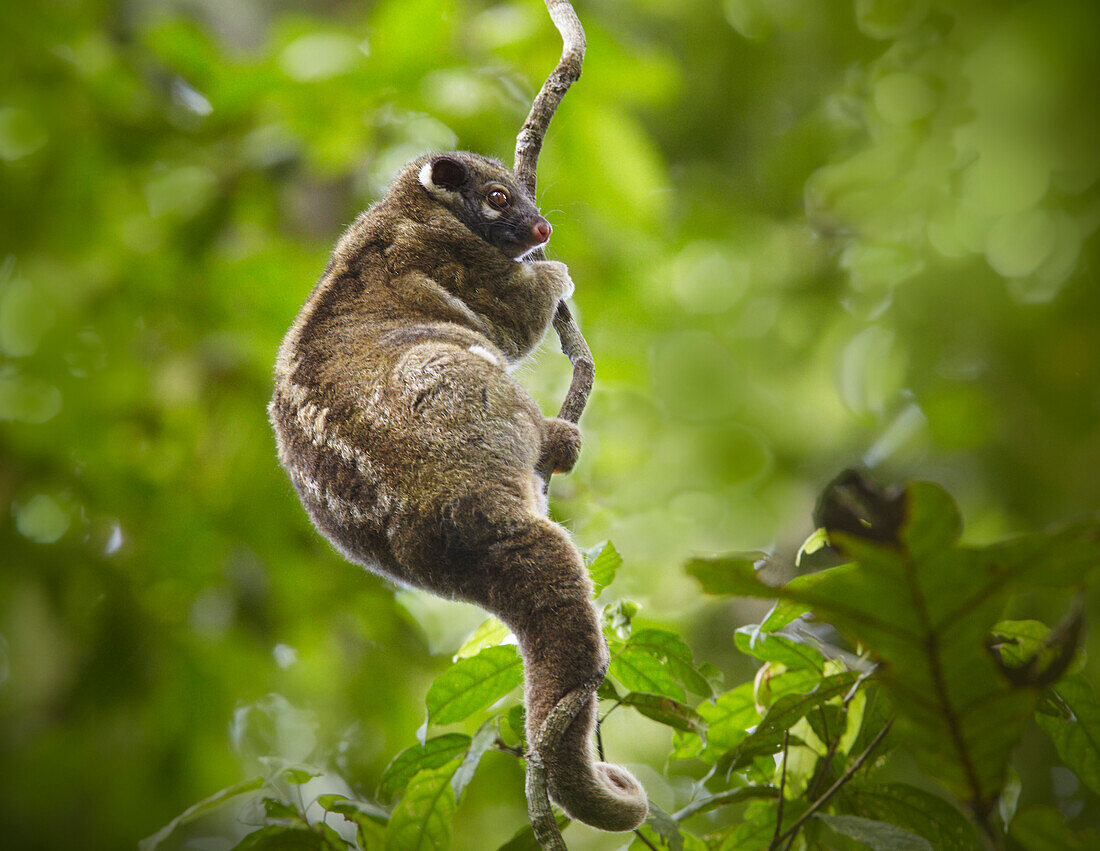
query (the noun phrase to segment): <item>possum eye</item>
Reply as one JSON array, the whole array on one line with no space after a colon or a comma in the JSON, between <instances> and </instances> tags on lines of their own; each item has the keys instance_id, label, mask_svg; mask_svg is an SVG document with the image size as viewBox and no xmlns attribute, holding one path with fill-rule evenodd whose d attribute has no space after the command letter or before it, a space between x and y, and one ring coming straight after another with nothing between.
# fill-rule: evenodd
<instances>
[{"instance_id":1,"label":"possum eye","mask_svg":"<svg viewBox=\"0 0 1100 851\"><path fill-rule=\"evenodd\" d=\"M486 197L490 205L499 210L503 210L509 205L510 201L508 193L504 190L499 188L495 188L488 193Z\"/></svg>"}]
</instances>

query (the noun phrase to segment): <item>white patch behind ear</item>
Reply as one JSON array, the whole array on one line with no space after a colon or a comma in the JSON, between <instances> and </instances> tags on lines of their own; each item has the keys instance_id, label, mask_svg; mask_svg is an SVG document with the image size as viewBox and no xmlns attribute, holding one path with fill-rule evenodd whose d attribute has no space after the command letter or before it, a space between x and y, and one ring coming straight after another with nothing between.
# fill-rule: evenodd
<instances>
[{"instance_id":1,"label":"white patch behind ear","mask_svg":"<svg viewBox=\"0 0 1100 851\"><path fill-rule=\"evenodd\" d=\"M419 181L424 187L430 191L440 191L439 187L436 186L432 180L432 164L430 160L423 165L418 174Z\"/></svg>"}]
</instances>

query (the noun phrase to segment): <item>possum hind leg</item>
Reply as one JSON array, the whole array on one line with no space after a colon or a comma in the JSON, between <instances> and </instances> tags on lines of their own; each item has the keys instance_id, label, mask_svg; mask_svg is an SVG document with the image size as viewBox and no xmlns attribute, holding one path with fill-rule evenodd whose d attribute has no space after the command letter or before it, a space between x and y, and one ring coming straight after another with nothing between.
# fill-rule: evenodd
<instances>
[{"instance_id":1,"label":"possum hind leg","mask_svg":"<svg viewBox=\"0 0 1100 851\"><path fill-rule=\"evenodd\" d=\"M525 664L525 694L528 742L534 742L548 714L564 696L580 687L591 694L554 749L541 753L547 772L551 796L574 818L608 832L632 830L644 820L647 812L647 798L639 782L624 768L596 760L592 743L596 714L596 691L608 667L608 652L591 599L592 587L580 553L562 527L533 513L507 535L485 547L485 569L492 579L485 604L516 633Z\"/></svg>"},{"instance_id":2,"label":"possum hind leg","mask_svg":"<svg viewBox=\"0 0 1100 851\"><path fill-rule=\"evenodd\" d=\"M516 633L524 660L528 736L534 742L547 715L564 696L580 687L591 694L554 749L541 751L552 797L573 817L603 830L623 831L635 828L647 815L646 793L627 770L595 760L592 745L596 708L595 692L608 667L608 652L591 598L593 589L580 553L564 529L540 514L534 468L547 449L548 425L529 396L499 369L478 356L450 347L419 347L402 358L391 386L408 400L409 416L402 418L400 455L409 479L409 499L390 525L392 551L411 581L433 592L474 602L499 617ZM560 463L568 463L580 433L563 425L549 442Z\"/></svg>"},{"instance_id":3,"label":"possum hind leg","mask_svg":"<svg viewBox=\"0 0 1100 851\"><path fill-rule=\"evenodd\" d=\"M502 620L517 637L524 662L527 741L535 743L546 717L562 698L579 687L590 695L553 749L541 749L551 796L571 817L606 831L623 831L635 829L647 815L647 798L640 784L625 768L596 760L593 744L597 700L595 694L608 666L608 651L591 598L592 586L580 553L564 529L526 506L511 490L485 490L466 494L451 502L443 523L429 519L433 513L419 512L417 521L404 526L399 545L401 558L421 563L410 572L431 575L433 589L478 604ZM443 534L434 546L424 546L438 531Z\"/></svg>"}]
</instances>

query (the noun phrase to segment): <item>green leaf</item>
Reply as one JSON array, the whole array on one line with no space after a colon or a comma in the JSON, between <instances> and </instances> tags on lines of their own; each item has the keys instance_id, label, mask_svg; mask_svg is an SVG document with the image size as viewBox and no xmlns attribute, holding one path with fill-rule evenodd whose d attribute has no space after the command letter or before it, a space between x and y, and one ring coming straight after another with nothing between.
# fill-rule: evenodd
<instances>
[{"instance_id":1,"label":"green leaf","mask_svg":"<svg viewBox=\"0 0 1100 851\"><path fill-rule=\"evenodd\" d=\"M261 800L264 807L265 816L270 819L273 818L281 818L292 819L301 822L302 820L298 810L293 806L281 800L269 797L266 797Z\"/></svg>"},{"instance_id":2,"label":"green leaf","mask_svg":"<svg viewBox=\"0 0 1100 851\"><path fill-rule=\"evenodd\" d=\"M692 651L683 639L670 631L655 629L645 629L634 632L611 664L611 674L629 690L663 694L681 700L685 697L680 683L693 693L706 697L712 696L712 689L708 680L695 668Z\"/></svg>"},{"instance_id":3,"label":"green leaf","mask_svg":"<svg viewBox=\"0 0 1100 851\"><path fill-rule=\"evenodd\" d=\"M754 800L745 810L741 822L718 833L719 842L712 844L708 842L708 846L720 849L720 851L767 851L773 838L777 819L777 802L773 800ZM799 800L784 801L782 829L787 829L798 819L808 804Z\"/></svg>"},{"instance_id":4,"label":"green leaf","mask_svg":"<svg viewBox=\"0 0 1100 851\"><path fill-rule=\"evenodd\" d=\"M790 670L812 669L821 674L824 670L825 660L822 654L814 647L806 642L797 640L790 635L762 632L755 626L745 626L737 630L734 637L736 646L741 652L755 657L763 661L781 664Z\"/></svg>"},{"instance_id":5,"label":"green leaf","mask_svg":"<svg viewBox=\"0 0 1100 851\"><path fill-rule=\"evenodd\" d=\"M845 712L842 707L830 704L823 704L810 711L806 717L814 734L823 743L827 745L843 734L846 728L846 721Z\"/></svg>"},{"instance_id":6,"label":"green leaf","mask_svg":"<svg viewBox=\"0 0 1100 851\"><path fill-rule=\"evenodd\" d=\"M345 796L336 794L318 796L317 803L327 811L340 814L348 822L356 825L356 837L359 848L365 851L381 848L384 841L385 827L388 823L389 813L383 808L370 802L349 799Z\"/></svg>"},{"instance_id":7,"label":"green leaf","mask_svg":"<svg viewBox=\"0 0 1100 851\"><path fill-rule=\"evenodd\" d=\"M471 738L465 734L449 733L406 748L393 759L384 771L379 786L378 797L384 801L391 801L402 795L408 783L417 772L424 769L437 768L449 762L458 755L466 752L470 745Z\"/></svg>"},{"instance_id":8,"label":"green leaf","mask_svg":"<svg viewBox=\"0 0 1100 851\"><path fill-rule=\"evenodd\" d=\"M818 814L814 817L823 822L831 829L877 851L937 851L926 839L912 832L888 823L855 816Z\"/></svg>"},{"instance_id":9,"label":"green leaf","mask_svg":"<svg viewBox=\"0 0 1100 851\"><path fill-rule=\"evenodd\" d=\"M452 784L456 802L460 800L463 792L473 777L481 758L499 737L499 716L484 723L478 730L473 737L463 760L453 777Z\"/></svg>"},{"instance_id":10,"label":"green leaf","mask_svg":"<svg viewBox=\"0 0 1100 851\"><path fill-rule=\"evenodd\" d=\"M799 578L778 589L763 584L742 557L691 562L689 572L707 577L722 576L721 589L745 595L787 600L811 607L819 618L829 621L853 641L864 645L881 664L877 676L898 713L896 732L926 769L962 798L989 810L1002 788L1007 761L1036 705L1036 690L1014 688L987 649L987 637L1011 592L1038 586L1067 587L1100 563L1100 536L1096 519L1076 523L1052 534L1037 535L987 547L958 546L959 517L951 498L937 485L913 483L899 500L889 500L900 512L896 539L878 543L830 529L830 540L853 562Z\"/></svg>"},{"instance_id":11,"label":"green leaf","mask_svg":"<svg viewBox=\"0 0 1100 851\"><path fill-rule=\"evenodd\" d=\"M602 700L607 700L620 701L621 697L609 677L605 677L598 688L597 693L598 698Z\"/></svg>"},{"instance_id":12,"label":"green leaf","mask_svg":"<svg viewBox=\"0 0 1100 851\"><path fill-rule=\"evenodd\" d=\"M938 851L980 851L984 847L972 823L957 809L947 801L922 789L902 783L887 784L845 788L839 800L839 807L845 814L892 824L922 836Z\"/></svg>"},{"instance_id":13,"label":"green leaf","mask_svg":"<svg viewBox=\"0 0 1100 851\"><path fill-rule=\"evenodd\" d=\"M759 626L759 631L763 633L774 632L795 621L809 610L805 605L780 600L776 602Z\"/></svg>"},{"instance_id":14,"label":"green leaf","mask_svg":"<svg viewBox=\"0 0 1100 851\"><path fill-rule=\"evenodd\" d=\"M1045 647L1050 634L1050 628L1043 622L1032 620L1022 621L1000 621L991 630L992 645L1000 654L1005 663L1013 667L1020 667L1040 653Z\"/></svg>"},{"instance_id":15,"label":"green leaf","mask_svg":"<svg viewBox=\"0 0 1100 851\"><path fill-rule=\"evenodd\" d=\"M458 764L456 760L443 767L419 771L409 783L404 796L391 815L386 832L385 847L388 851L441 851L449 846L451 820L457 805L450 783Z\"/></svg>"},{"instance_id":16,"label":"green leaf","mask_svg":"<svg viewBox=\"0 0 1100 851\"><path fill-rule=\"evenodd\" d=\"M755 592L764 584L758 579L756 565L768 556L760 551L751 553L729 554L715 558L696 558L688 561L687 572L699 581L705 593L724 596L760 596Z\"/></svg>"},{"instance_id":17,"label":"green leaf","mask_svg":"<svg viewBox=\"0 0 1100 851\"><path fill-rule=\"evenodd\" d=\"M475 629L455 654L453 661L475 656L485 648L502 644L511 633L507 626L494 617L490 617Z\"/></svg>"},{"instance_id":18,"label":"green leaf","mask_svg":"<svg viewBox=\"0 0 1100 851\"><path fill-rule=\"evenodd\" d=\"M596 596L613 581L618 570L623 562L621 555L617 552L613 544L609 541L600 546L587 566L594 586L594 592Z\"/></svg>"},{"instance_id":19,"label":"green leaf","mask_svg":"<svg viewBox=\"0 0 1100 851\"><path fill-rule=\"evenodd\" d=\"M770 708L755 730L718 761L718 770L724 772L746 765L757 756L775 753L782 747L785 733L811 711L822 704L846 694L858 680L858 674L848 672L825 678L813 692L807 695L791 694L783 696Z\"/></svg>"},{"instance_id":20,"label":"green leaf","mask_svg":"<svg viewBox=\"0 0 1100 851\"><path fill-rule=\"evenodd\" d=\"M650 801L648 815L645 821L645 825L652 829L655 833L671 851L683 851L684 845L684 838L680 833L678 823L667 813Z\"/></svg>"},{"instance_id":21,"label":"green leaf","mask_svg":"<svg viewBox=\"0 0 1100 851\"><path fill-rule=\"evenodd\" d=\"M620 600L604 607L601 617L602 630L610 643L616 640L624 641L629 637L632 627L632 621L640 608L638 604L629 600Z\"/></svg>"},{"instance_id":22,"label":"green leaf","mask_svg":"<svg viewBox=\"0 0 1100 851\"><path fill-rule=\"evenodd\" d=\"M706 737L706 722L696 711L685 705L666 696L636 692L631 692L622 698L623 705L633 706L640 713L650 719L682 731L696 733L705 743Z\"/></svg>"},{"instance_id":23,"label":"green leaf","mask_svg":"<svg viewBox=\"0 0 1100 851\"><path fill-rule=\"evenodd\" d=\"M1069 827L1065 816L1053 807L1035 806L1018 813L1011 823L1009 835L1027 851L1091 851L1100 845L1100 837L1091 830L1076 834Z\"/></svg>"},{"instance_id":24,"label":"green leaf","mask_svg":"<svg viewBox=\"0 0 1100 851\"><path fill-rule=\"evenodd\" d=\"M803 543L796 554L795 561L796 566L801 564L802 557L805 555L810 555L829 545L828 531L823 528L817 528Z\"/></svg>"},{"instance_id":25,"label":"green leaf","mask_svg":"<svg viewBox=\"0 0 1100 851\"><path fill-rule=\"evenodd\" d=\"M1054 688L1058 696L1071 711L1073 717L1069 719L1037 713L1035 717L1038 724L1051 738L1063 762L1076 773L1080 780L1094 792L1100 794L1100 709L1091 683L1081 675L1073 675L1065 679Z\"/></svg>"},{"instance_id":26,"label":"green leaf","mask_svg":"<svg viewBox=\"0 0 1100 851\"><path fill-rule=\"evenodd\" d=\"M608 673L628 690L662 694L680 700L685 699L685 692L680 684L673 676L661 657L652 653L647 648L631 647L628 643L619 654L612 659Z\"/></svg>"},{"instance_id":27,"label":"green leaf","mask_svg":"<svg viewBox=\"0 0 1100 851\"><path fill-rule=\"evenodd\" d=\"M478 710L486 708L521 684L523 677L522 662L515 647L509 646L487 647L473 657L460 660L433 682L426 696L429 723L443 725L463 720Z\"/></svg>"},{"instance_id":28,"label":"green leaf","mask_svg":"<svg viewBox=\"0 0 1100 851\"><path fill-rule=\"evenodd\" d=\"M385 808L368 801L350 799L343 795L335 794L327 794L317 797L317 803L326 811L340 814L346 816L361 816L380 824L388 823L389 813Z\"/></svg>"},{"instance_id":29,"label":"green leaf","mask_svg":"<svg viewBox=\"0 0 1100 851\"><path fill-rule=\"evenodd\" d=\"M267 849L282 849L290 851L342 851L348 847L342 840L338 845L327 835L307 827L292 827L268 826L248 834L231 851L267 851Z\"/></svg>"},{"instance_id":30,"label":"green leaf","mask_svg":"<svg viewBox=\"0 0 1100 851\"><path fill-rule=\"evenodd\" d=\"M152 851L174 833L177 828L194 820L218 808L233 798L262 788L266 782L263 777L257 777L223 789L191 806L154 834L139 842L139 851Z\"/></svg>"},{"instance_id":31,"label":"green leaf","mask_svg":"<svg viewBox=\"0 0 1100 851\"><path fill-rule=\"evenodd\" d=\"M819 685L823 678L822 674L811 668L785 670L781 667L771 668L756 677L755 682L756 687L755 698L759 706L770 707L780 698L788 694L809 694Z\"/></svg>"},{"instance_id":32,"label":"green leaf","mask_svg":"<svg viewBox=\"0 0 1100 851\"><path fill-rule=\"evenodd\" d=\"M1078 650L1083 632L1083 607L1079 601L1054 631L1039 621L1001 621L991 631L990 646L997 654L1001 671L1013 685L1044 688L1061 680L1073 662Z\"/></svg>"},{"instance_id":33,"label":"green leaf","mask_svg":"<svg viewBox=\"0 0 1100 851\"><path fill-rule=\"evenodd\" d=\"M289 767L282 770L279 776L279 778L296 785L302 785L317 777L321 776L323 772L310 769L306 769L294 767Z\"/></svg>"},{"instance_id":34,"label":"green leaf","mask_svg":"<svg viewBox=\"0 0 1100 851\"><path fill-rule=\"evenodd\" d=\"M678 747L674 756L681 758L696 756L709 762L713 762L748 736L748 728L756 726L762 720L755 705L753 683L747 682L711 701L703 701L695 709L707 724L707 737L704 750L699 754L689 747Z\"/></svg>"},{"instance_id":35,"label":"green leaf","mask_svg":"<svg viewBox=\"0 0 1100 851\"><path fill-rule=\"evenodd\" d=\"M1006 781L998 801L998 812L1004 825L1009 825L1015 816L1019 802L1019 798L1022 792L1022 780L1014 766L1010 765L1006 773Z\"/></svg>"},{"instance_id":36,"label":"green leaf","mask_svg":"<svg viewBox=\"0 0 1100 851\"><path fill-rule=\"evenodd\" d=\"M505 713L504 718L506 728L515 736L521 746L526 746L525 709L522 703L512 707Z\"/></svg>"}]
</instances>

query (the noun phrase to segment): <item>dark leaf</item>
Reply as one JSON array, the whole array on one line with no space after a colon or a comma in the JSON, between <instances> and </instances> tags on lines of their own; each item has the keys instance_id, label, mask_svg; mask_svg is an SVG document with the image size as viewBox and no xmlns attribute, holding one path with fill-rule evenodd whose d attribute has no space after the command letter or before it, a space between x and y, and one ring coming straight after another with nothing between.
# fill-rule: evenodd
<instances>
[{"instance_id":1,"label":"dark leaf","mask_svg":"<svg viewBox=\"0 0 1100 851\"><path fill-rule=\"evenodd\" d=\"M922 789L901 782L857 787L848 786L842 793L837 806L843 813L892 824L922 836L938 851L980 851L984 847L972 823L957 809L947 801Z\"/></svg>"},{"instance_id":2,"label":"dark leaf","mask_svg":"<svg viewBox=\"0 0 1100 851\"><path fill-rule=\"evenodd\" d=\"M904 493L905 514L894 545L884 545L841 532L831 533L834 543L853 562L799 578L780 588L771 588L739 566L737 593L761 597L779 597L812 607L816 614L871 651L881 666L876 678L884 685L898 714L897 732L927 769L963 799L975 802L980 811L990 811L1001 789L1008 758L1038 700L1034 690L1013 688L985 649L986 639L1010 593L1023 587L1070 585L1100 563L1100 537L1095 519L1079 523L1050 534L1037 535L987 547L963 547L955 544L959 533L958 511L944 491L933 484L913 483Z\"/></svg>"},{"instance_id":3,"label":"dark leaf","mask_svg":"<svg viewBox=\"0 0 1100 851\"><path fill-rule=\"evenodd\" d=\"M1080 833L1071 830L1064 815L1052 807L1036 806L1019 812L1011 823L1009 833L1013 840L1028 851L1093 851L1100 846L1100 836L1091 830Z\"/></svg>"},{"instance_id":4,"label":"dark leaf","mask_svg":"<svg viewBox=\"0 0 1100 851\"><path fill-rule=\"evenodd\" d=\"M516 706L511 707L504 716L505 726L512 734L521 746L525 746L526 742L525 717L525 707L521 704Z\"/></svg>"},{"instance_id":5,"label":"dark leaf","mask_svg":"<svg viewBox=\"0 0 1100 851\"><path fill-rule=\"evenodd\" d=\"M847 469L825 487L813 514L815 524L830 533L837 531L853 536L884 543L897 543L904 516L904 494L897 488L883 489L859 471Z\"/></svg>"},{"instance_id":6,"label":"dark leaf","mask_svg":"<svg viewBox=\"0 0 1100 851\"><path fill-rule=\"evenodd\" d=\"M892 824L856 816L819 814L814 817L823 822L831 829L858 842L874 851L936 851L933 845L921 836Z\"/></svg>"},{"instance_id":7,"label":"dark leaf","mask_svg":"<svg viewBox=\"0 0 1100 851\"><path fill-rule=\"evenodd\" d=\"M697 734L705 743L707 722L694 710L684 704L665 696L636 692L631 692L622 698L623 705L632 706L644 716L673 728Z\"/></svg>"}]
</instances>

